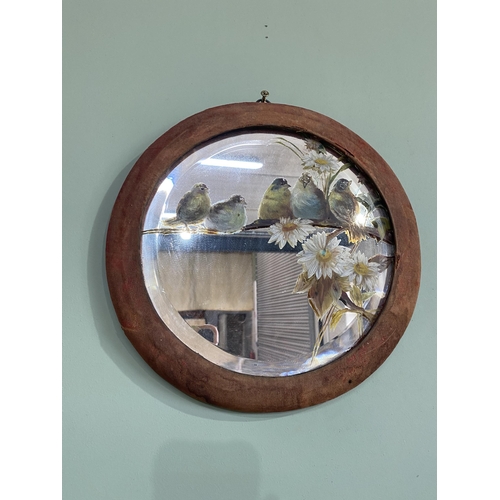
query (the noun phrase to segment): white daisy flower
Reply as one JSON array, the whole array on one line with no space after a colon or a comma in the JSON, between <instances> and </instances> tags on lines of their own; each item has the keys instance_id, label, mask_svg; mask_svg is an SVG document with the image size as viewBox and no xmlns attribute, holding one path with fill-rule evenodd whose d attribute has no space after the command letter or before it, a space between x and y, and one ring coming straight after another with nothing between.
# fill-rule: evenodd
<instances>
[{"instance_id":1,"label":"white daisy flower","mask_svg":"<svg viewBox=\"0 0 500 500\"><path fill-rule=\"evenodd\" d=\"M334 174L340 169L342 165L332 154L325 152L320 153L314 150L310 150L303 156L302 163L303 167L307 169L309 168L314 170L321 174L326 173L330 173Z\"/></svg>"},{"instance_id":2,"label":"white daisy flower","mask_svg":"<svg viewBox=\"0 0 500 500\"><path fill-rule=\"evenodd\" d=\"M324 149L324 148L319 142L312 139L304 139L304 143L307 150L312 150L319 151L320 149Z\"/></svg>"},{"instance_id":3,"label":"white daisy flower","mask_svg":"<svg viewBox=\"0 0 500 500\"><path fill-rule=\"evenodd\" d=\"M311 225L312 221L307 219L302 219L280 218L280 222L276 223L269 227L269 231L272 235L268 242L269 243L275 242L281 250L285 246L288 241L291 247L295 247L297 243L305 240L311 233L315 231L315 228Z\"/></svg>"},{"instance_id":4,"label":"white daisy flower","mask_svg":"<svg viewBox=\"0 0 500 500\"><path fill-rule=\"evenodd\" d=\"M314 235L303 244L303 250L298 253L298 263L302 264L310 279L314 274L318 280L323 277L332 277L333 273L343 275L345 271L346 252L346 248L339 246L340 242L339 238L333 238L327 241L327 232L321 232Z\"/></svg>"},{"instance_id":5,"label":"white daisy flower","mask_svg":"<svg viewBox=\"0 0 500 500\"><path fill-rule=\"evenodd\" d=\"M379 276L379 265L376 263L370 263L365 255L361 252L355 252L346 262L345 270L342 276L348 276L350 281L359 287L364 289L367 291L373 291L377 285Z\"/></svg>"}]
</instances>

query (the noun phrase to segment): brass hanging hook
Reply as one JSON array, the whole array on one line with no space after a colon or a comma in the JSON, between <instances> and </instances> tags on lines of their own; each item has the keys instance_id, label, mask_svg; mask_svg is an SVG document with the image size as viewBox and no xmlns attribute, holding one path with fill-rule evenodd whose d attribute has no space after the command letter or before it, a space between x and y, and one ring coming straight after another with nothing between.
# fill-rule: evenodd
<instances>
[{"instance_id":1,"label":"brass hanging hook","mask_svg":"<svg viewBox=\"0 0 500 500\"><path fill-rule=\"evenodd\" d=\"M267 100L267 96L269 96L269 92L266 90L262 90L261 93L262 98L256 101L257 102L267 103L271 103L271 102Z\"/></svg>"}]
</instances>

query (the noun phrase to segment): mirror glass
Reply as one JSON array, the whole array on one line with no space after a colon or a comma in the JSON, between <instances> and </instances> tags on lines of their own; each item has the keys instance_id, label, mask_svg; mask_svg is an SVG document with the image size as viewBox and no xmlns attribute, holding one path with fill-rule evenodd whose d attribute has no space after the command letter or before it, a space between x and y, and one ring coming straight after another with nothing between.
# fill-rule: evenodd
<instances>
[{"instance_id":1,"label":"mirror glass","mask_svg":"<svg viewBox=\"0 0 500 500\"><path fill-rule=\"evenodd\" d=\"M382 308L390 288L393 271L394 247L389 213L377 190L356 165L339 151L312 138L264 131L237 134L215 141L192 152L173 168L166 164L166 175L148 208L142 235L142 267L147 290L158 314L173 333L191 349L215 364L240 373L261 376L290 376L318 368L347 352L370 330Z\"/></svg>"}]
</instances>

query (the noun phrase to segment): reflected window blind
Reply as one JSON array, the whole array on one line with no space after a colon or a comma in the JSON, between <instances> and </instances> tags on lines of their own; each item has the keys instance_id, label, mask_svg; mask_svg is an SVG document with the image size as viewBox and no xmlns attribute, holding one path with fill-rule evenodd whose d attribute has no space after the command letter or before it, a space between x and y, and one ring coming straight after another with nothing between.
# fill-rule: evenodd
<instances>
[{"instance_id":1,"label":"reflected window blind","mask_svg":"<svg viewBox=\"0 0 500 500\"><path fill-rule=\"evenodd\" d=\"M256 265L257 277L257 316L258 338L258 359L264 361L274 361L285 360L310 351L314 344L314 322L313 315L307 300L307 293L292 294L297 279L302 270L302 266L297 263L297 257L295 253L277 253L257 253Z\"/></svg>"}]
</instances>

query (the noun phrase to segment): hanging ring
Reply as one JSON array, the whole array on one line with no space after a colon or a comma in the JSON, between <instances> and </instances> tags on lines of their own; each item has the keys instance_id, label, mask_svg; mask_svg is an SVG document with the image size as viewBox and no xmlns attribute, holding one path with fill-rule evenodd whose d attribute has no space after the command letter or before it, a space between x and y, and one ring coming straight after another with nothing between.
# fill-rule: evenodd
<instances>
[{"instance_id":1,"label":"hanging ring","mask_svg":"<svg viewBox=\"0 0 500 500\"><path fill-rule=\"evenodd\" d=\"M271 103L271 102L267 100L267 95L268 97L269 93L267 90L262 90L261 93L262 98L256 101L257 102L267 103Z\"/></svg>"}]
</instances>

